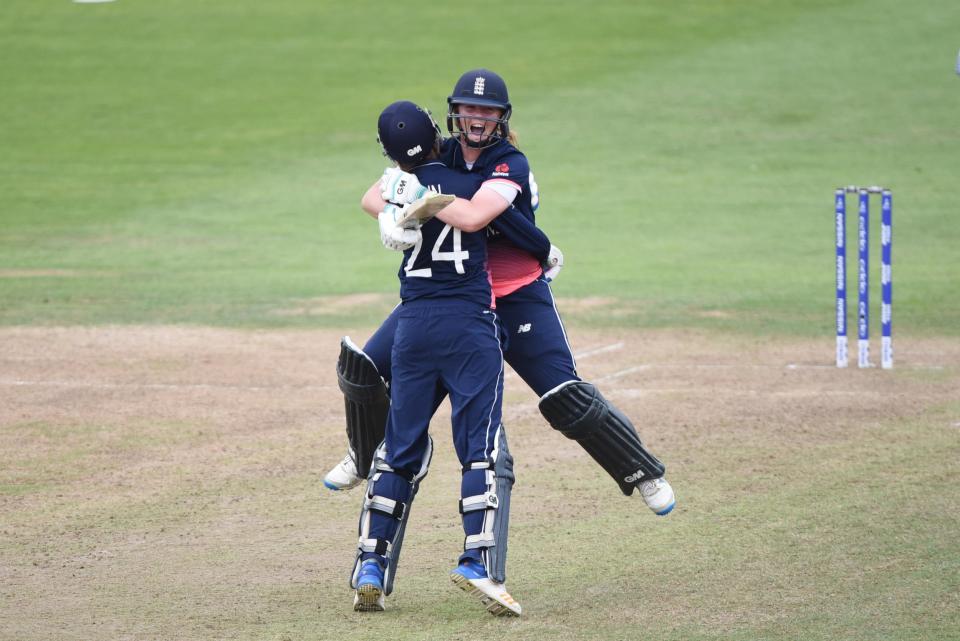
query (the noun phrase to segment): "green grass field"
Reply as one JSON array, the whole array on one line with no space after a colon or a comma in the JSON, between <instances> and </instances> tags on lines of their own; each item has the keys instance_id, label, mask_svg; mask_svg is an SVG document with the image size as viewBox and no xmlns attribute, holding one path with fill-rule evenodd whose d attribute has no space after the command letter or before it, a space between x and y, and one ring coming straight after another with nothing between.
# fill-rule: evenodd
<instances>
[{"instance_id":1,"label":"green grass field","mask_svg":"<svg viewBox=\"0 0 960 641\"><path fill-rule=\"evenodd\" d=\"M247 639L457 638L576 639L957 639L960 609L957 363L948 362L960 339L960 180L960 78L956 73L960 5L954 0L584 2L540 1L479 5L288 0L122 0L101 4L4 0L0 16L0 332L0 488L0 639ZM50 331L49 345L62 345L59 329L110 333L115 326L237 329L255 345L300 332L365 333L395 302L397 255L381 248L375 225L359 210L359 198L385 167L376 139L376 116L388 102L407 98L428 106L442 123L447 94L461 71L481 65L499 71L510 85L515 128L541 188L538 223L565 253L566 267L554 286L570 325L602 346L606 334L648 332L744 345L824 346L807 364L831 364L833 338L833 189L840 184L882 184L894 190L894 335L905 369L804 382L809 404L830 393L901 394L894 404L813 411L839 433L795 423L806 406L778 386L768 415L716 379L718 421L684 416L686 396L676 393L655 437L682 478L684 511L655 536L641 535L643 570L623 569L635 530L590 463L569 463L586 476L563 474L557 494L534 480L511 541L518 585L532 618L510 623L479 618L457 594L431 594L437 541L454 530L417 534L396 612L368 621L350 611L341 560L352 552L356 497L328 497L318 490L318 471L340 455L342 420L331 395L319 446L309 410L256 414L268 427L242 431L258 448L232 450L231 416L178 414L167 405L118 405L114 417L80 417L84 394L27 391L14 379L44 344L14 345L24 331ZM137 385L207 363L178 353L152 356ZM292 580L278 569L247 585L242 570L259 560L265 547L273 567L311 566ZM520 445L532 455L545 428L534 410L517 420ZM569 562L548 557L546 579L536 574L540 536L564 543ZM79 348L42 374L59 384L94 352ZM159 571L142 561L141 537L176 560ZM569 453L528 461L528 472L574 456L559 436L543 443ZM584 517L571 525L543 507L564 500ZM297 383L335 385L328 361ZM872 299L879 302L879 226L874 227ZM447 514L449 498L426 496L425 514ZM632 412L650 409L626 388L619 390ZM101 493L77 507L70 498L84 486ZM101 569L111 557L133 568L131 575ZM133 348L115 362L117 377L137 358ZM437 488L456 481L453 467L434 474ZM743 425L734 411L740 402L758 413ZM252 535L239 525L244 516L271 534ZM596 551L597 532L609 532L609 550ZM53 595L40 580L71 586ZM218 533L240 543L224 551Z\"/></svg>"},{"instance_id":2,"label":"green grass field","mask_svg":"<svg viewBox=\"0 0 960 641\"><path fill-rule=\"evenodd\" d=\"M611 3L524 3L471 17L427 3L351 3L351 8L287 0L272 2L119 2L91 6L9 0L0 16L4 187L0 196L0 324L129 322L272 326L326 322L274 312L322 295L394 291L395 256L379 249L375 230L358 210L359 197L384 166L374 139L376 115L389 101L408 97L445 114L445 97L462 69L484 65L500 70L511 85L515 125L541 186L540 224L568 257L568 269L556 286L559 296L612 296L629 301L629 313L590 322L819 335L832 328L832 188L841 183L882 183L895 189L895 311L898 331L931 335L960 333L960 226L954 222L960 79L954 74L956 3L839 2Z\"/></svg>"}]
</instances>

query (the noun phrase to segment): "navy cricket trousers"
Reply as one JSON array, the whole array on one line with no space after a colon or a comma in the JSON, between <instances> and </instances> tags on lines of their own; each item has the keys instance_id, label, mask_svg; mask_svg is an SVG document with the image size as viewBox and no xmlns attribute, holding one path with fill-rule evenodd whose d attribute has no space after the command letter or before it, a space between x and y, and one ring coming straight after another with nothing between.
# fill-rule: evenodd
<instances>
[{"instance_id":1,"label":"navy cricket trousers","mask_svg":"<svg viewBox=\"0 0 960 641\"><path fill-rule=\"evenodd\" d=\"M438 391L451 397L453 441L458 458L466 467L461 488L462 498L485 492L484 470L470 470L467 463L492 461L501 434L503 378L504 368L500 327L495 313L488 309L462 303L432 304L424 302L399 306L391 316L397 319L391 357L391 404L385 435L385 462L393 471L378 472L373 482L371 493L407 505L412 498L411 480L421 468L428 448L428 427L438 404ZM369 537L393 542L398 526L396 519L378 512L370 514ZM483 523L482 513L463 514L464 531L467 536L479 533ZM480 559L480 550L466 550L462 558ZM379 556L372 552L364 552L363 559Z\"/></svg>"},{"instance_id":2,"label":"navy cricket trousers","mask_svg":"<svg viewBox=\"0 0 960 641\"><path fill-rule=\"evenodd\" d=\"M398 318L391 356L391 405L386 428L386 461L394 470L415 473L419 469L427 444L427 430L436 408L435 397L438 387L447 393L451 400L453 440L460 463L486 460L495 445L493 439L502 419L503 355L497 317L493 311L462 303L431 304L426 302L398 307Z\"/></svg>"},{"instance_id":3,"label":"navy cricket trousers","mask_svg":"<svg viewBox=\"0 0 960 641\"><path fill-rule=\"evenodd\" d=\"M504 331L504 359L539 397L565 382L580 379L576 372L576 364L549 285L541 278L496 301L496 312ZM363 350L374 362L382 376L389 382L391 378L391 354L401 306L397 306L365 345ZM439 390L435 403L438 407L443 399L443 391Z\"/></svg>"}]
</instances>

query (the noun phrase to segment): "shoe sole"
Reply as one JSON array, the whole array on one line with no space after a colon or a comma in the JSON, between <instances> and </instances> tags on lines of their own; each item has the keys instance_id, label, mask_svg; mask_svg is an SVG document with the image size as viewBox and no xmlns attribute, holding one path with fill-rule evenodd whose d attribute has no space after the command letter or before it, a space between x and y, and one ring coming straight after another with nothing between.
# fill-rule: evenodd
<instances>
[{"instance_id":1,"label":"shoe sole","mask_svg":"<svg viewBox=\"0 0 960 641\"><path fill-rule=\"evenodd\" d=\"M458 573L452 573L450 576L455 585L471 596L478 598L484 606L486 610L495 616L516 617L520 615L473 585L468 578Z\"/></svg>"},{"instance_id":2,"label":"shoe sole","mask_svg":"<svg viewBox=\"0 0 960 641\"><path fill-rule=\"evenodd\" d=\"M357 588L354 606L354 610L360 612L380 612L384 611L383 593L381 589L374 585L370 584L366 584Z\"/></svg>"},{"instance_id":3,"label":"shoe sole","mask_svg":"<svg viewBox=\"0 0 960 641\"><path fill-rule=\"evenodd\" d=\"M330 490L335 491L344 491L352 489L358 486L362 481L362 480L352 484L340 486L326 480L323 481L324 486Z\"/></svg>"},{"instance_id":4,"label":"shoe sole","mask_svg":"<svg viewBox=\"0 0 960 641\"><path fill-rule=\"evenodd\" d=\"M667 507L659 511L655 512L656 515L661 516L665 516L669 514L674 508L675 507L675 503L676 502L672 503Z\"/></svg>"}]
</instances>

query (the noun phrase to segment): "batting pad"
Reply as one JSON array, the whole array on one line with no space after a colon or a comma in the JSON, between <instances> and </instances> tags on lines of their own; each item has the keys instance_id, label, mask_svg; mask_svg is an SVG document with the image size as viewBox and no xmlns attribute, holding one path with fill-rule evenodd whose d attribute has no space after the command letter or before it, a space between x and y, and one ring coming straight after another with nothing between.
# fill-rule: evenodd
<instances>
[{"instance_id":1,"label":"batting pad","mask_svg":"<svg viewBox=\"0 0 960 641\"><path fill-rule=\"evenodd\" d=\"M386 463L387 451L384 442L376 450L365 497L360 516L358 547L353 570L351 574L351 586L356 589L363 553L373 553L385 558L387 564L384 581L384 594L391 595L410 510L419 488L420 483L427 474L433 452L433 439L428 436L419 471L411 476L397 472ZM397 521L392 537L386 539L371 537L371 519L373 511ZM409 483L404 496L398 497L385 496L378 494L378 482L387 475L388 486L402 476L404 483Z\"/></svg>"}]
</instances>

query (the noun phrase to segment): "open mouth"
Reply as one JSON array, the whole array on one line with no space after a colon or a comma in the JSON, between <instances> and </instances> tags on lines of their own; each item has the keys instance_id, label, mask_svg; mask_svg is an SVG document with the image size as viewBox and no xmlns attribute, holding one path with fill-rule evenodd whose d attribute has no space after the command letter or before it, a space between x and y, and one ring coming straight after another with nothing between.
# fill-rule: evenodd
<instances>
[{"instance_id":1,"label":"open mouth","mask_svg":"<svg viewBox=\"0 0 960 641\"><path fill-rule=\"evenodd\" d=\"M472 123L469 128L469 133L472 135L480 136L484 135L485 131L485 125L482 123Z\"/></svg>"}]
</instances>

